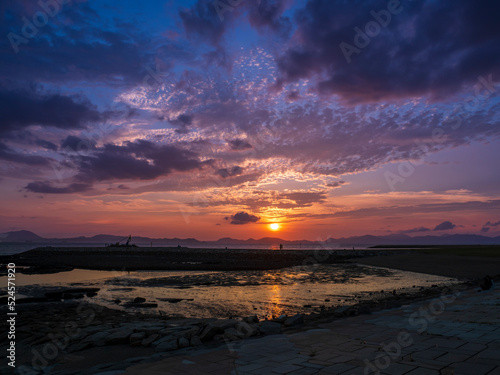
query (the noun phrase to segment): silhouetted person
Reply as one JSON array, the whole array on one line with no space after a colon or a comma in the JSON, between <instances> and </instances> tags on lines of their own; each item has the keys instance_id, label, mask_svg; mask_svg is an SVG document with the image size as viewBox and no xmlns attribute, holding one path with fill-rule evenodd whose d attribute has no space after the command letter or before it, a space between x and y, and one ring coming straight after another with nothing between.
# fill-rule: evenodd
<instances>
[{"instance_id":1,"label":"silhouetted person","mask_svg":"<svg viewBox=\"0 0 500 375\"><path fill-rule=\"evenodd\" d=\"M128 247L131 241L131 236L130 234L126 242L126 246Z\"/></svg>"},{"instance_id":2,"label":"silhouetted person","mask_svg":"<svg viewBox=\"0 0 500 375\"><path fill-rule=\"evenodd\" d=\"M492 288L493 284L493 282L490 276L488 275L484 277L483 281L480 285L481 289L484 290L488 290Z\"/></svg>"},{"instance_id":3,"label":"silhouetted person","mask_svg":"<svg viewBox=\"0 0 500 375\"><path fill-rule=\"evenodd\" d=\"M280 250L283 250L283 246L284 245L280 244Z\"/></svg>"}]
</instances>

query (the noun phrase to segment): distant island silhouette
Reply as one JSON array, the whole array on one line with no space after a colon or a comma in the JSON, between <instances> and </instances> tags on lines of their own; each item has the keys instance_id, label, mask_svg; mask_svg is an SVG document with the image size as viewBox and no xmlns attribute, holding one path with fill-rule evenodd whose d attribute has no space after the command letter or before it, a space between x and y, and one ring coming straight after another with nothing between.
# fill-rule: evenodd
<instances>
[{"instance_id":1,"label":"distant island silhouette","mask_svg":"<svg viewBox=\"0 0 500 375\"><path fill-rule=\"evenodd\" d=\"M157 245L168 246L194 246L198 247L209 246L217 246L224 247L234 245L260 245L283 245L285 249L289 246L319 246L332 247L354 245L362 245L366 246L377 245L386 245L390 246L399 245L489 245L500 244L500 236L493 237L471 234L459 234L434 236L430 235L413 237L403 234L393 234L395 235L377 236L369 235L335 238L329 238L325 241L297 240L288 240L272 237L266 237L259 239L252 238L244 240L227 237L212 241L204 241L193 238L152 238L132 235L133 244L148 246L152 243ZM83 236L68 238L45 238L26 230L6 232L0 235L0 242L27 243L25 242L59 244L73 243L98 244L115 243L123 239L124 235L113 235L101 234L90 237Z\"/></svg>"}]
</instances>

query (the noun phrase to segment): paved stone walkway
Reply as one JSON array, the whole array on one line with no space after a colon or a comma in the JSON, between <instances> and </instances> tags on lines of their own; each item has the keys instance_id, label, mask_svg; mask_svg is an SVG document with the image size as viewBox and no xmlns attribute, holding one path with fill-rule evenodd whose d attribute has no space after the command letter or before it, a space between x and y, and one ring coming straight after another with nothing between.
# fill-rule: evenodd
<instances>
[{"instance_id":1,"label":"paved stone walkway","mask_svg":"<svg viewBox=\"0 0 500 375\"><path fill-rule=\"evenodd\" d=\"M437 298L403 306L399 308L318 324L318 328L299 332L267 336L230 343L226 346L198 351L186 351L129 367L125 372L119 371L113 373L129 375L164 374L233 374L237 375L264 374L288 374L298 375L321 374L393 374L430 375L435 374L500 375L500 289L489 291L470 290L463 292L452 292Z\"/></svg>"}]
</instances>

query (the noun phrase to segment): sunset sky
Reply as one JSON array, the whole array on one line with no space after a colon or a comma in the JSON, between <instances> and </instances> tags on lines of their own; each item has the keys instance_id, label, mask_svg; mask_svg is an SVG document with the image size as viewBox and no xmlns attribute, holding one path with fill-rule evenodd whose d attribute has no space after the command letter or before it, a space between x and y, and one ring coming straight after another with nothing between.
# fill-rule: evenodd
<instances>
[{"instance_id":1,"label":"sunset sky","mask_svg":"<svg viewBox=\"0 0 500 375\"><path fill-rule=\"evenodd\" d=\"M0 232L26 229L47 237L64 237L102 233L159 237L193 237L203 240L273 236L289 239L321 239L369 234L438 235L460 233L500 236L500 2L416 0L396 1L284 0L110 1L5 0L0 3L0 162Z\"/></svg>"}]
</instances>

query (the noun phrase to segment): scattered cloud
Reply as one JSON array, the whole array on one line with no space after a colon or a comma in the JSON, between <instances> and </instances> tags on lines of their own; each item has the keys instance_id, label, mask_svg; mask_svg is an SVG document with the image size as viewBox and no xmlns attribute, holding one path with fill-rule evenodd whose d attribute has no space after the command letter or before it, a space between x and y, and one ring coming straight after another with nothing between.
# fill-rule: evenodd
<instances>
[{"instance_id":1,"label":"scattered cloud","mask_svg":"<svg viewBox=\"0 0 500 375\"><path fill-rule=\"evenodd\" d=\"M245 140L239 139L234 139L232 140L227 140L227 141L230 146L231 150L235 151L239 151L249 149L253 148L252 147L252 145Z\"/></svg>"},{"instance_id":2,"label":"scattered cloud","mask_svg":"<svg viewBox=\"0 0 500 375\"><path fill-rule=\"evenodd\" d=\"M456 226L456 225L449 221L444 221L436 226L433 230L434 231L438 231L451 230L457 227Z\"/></svg>"},{"instance_id":3,"label":"scattered cloud","mask_svg":"<svg viewBox=\"0 0 500 375\"><path fill-rule=\"evenodd\" d=\"M217 172L216 173L223 178L232 177L240 175L244 172L243 168L242 168L239 166L233 166L233 167L229 169L225 168L217 170Z\"/></svg>"},{"instance_id":4,"label":"scattered cloud","mask_svg":"<svg viewBox=\"0 0 500 375\"><path fill-rule=\"evenodd\" d=\"M24 189L29 192L47 194L63 194L78 193L88 191L93 187L89 184L81 183L73 183L62 187L54 186L51 182L37 181L36 182L32 182L26 185Z\"/></svg>"},{"instance_id":5,"label":"scattered cloud","mask_svg":"<svg viewBox=\"0 0 500 375\"><path fill-rule=\"evenodd\" d=\"M91 150L95 149L96 145L95 141L88 139L83 139L72 135L68 135L61 143L61 147L64 151L81 152L87 152Z\"/></svg>"},{"instance_id":6,"label":"scattered cloud","mask_svg":"<svg viewBox=\"0 0 500 375\"><path fill-rule=\"evenodd\" d=\"M495 227L500 225L500 221L494 222L492 222L488 221L484 226L486 226Z\"/></svg>"},{"instance_id":7,"label":"scattered cloud","mask_svg":"<svg viewBox=\"0 0 500 375\"><path fill-rule=\"evenodd\" d=\"M240 212L228 217L223 218L228 221L230 221L230 224L237 225L242 225L259 222L260 218L260 217L253 215L250 214L246 212Z\"/></svg>"}]
</instances>

